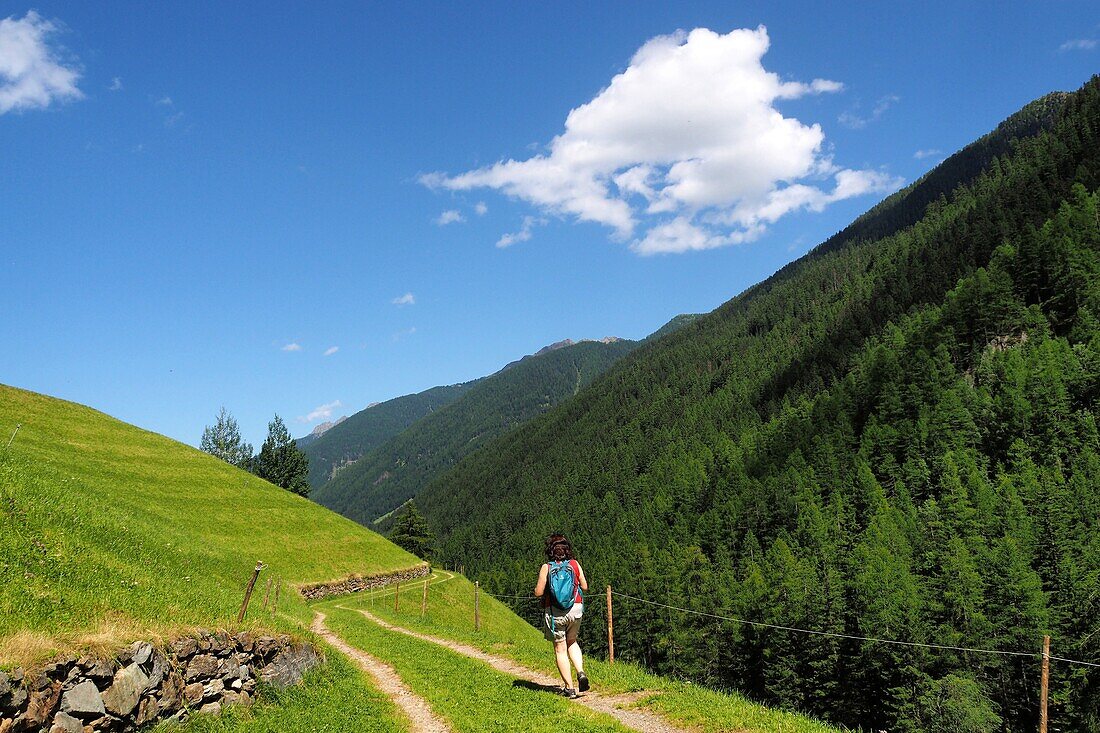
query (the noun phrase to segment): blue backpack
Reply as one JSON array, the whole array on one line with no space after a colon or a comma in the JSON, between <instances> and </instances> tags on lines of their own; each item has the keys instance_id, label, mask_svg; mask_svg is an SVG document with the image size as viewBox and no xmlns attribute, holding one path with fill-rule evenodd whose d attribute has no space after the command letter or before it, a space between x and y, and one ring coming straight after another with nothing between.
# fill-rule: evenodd
<instances>
[{"instance_id":1,"label":"blue backpack","mask_svg":"<svg viewBox=\"0 0 1100 733\"><path fill-rule=\"evenodd\" d=\"M578 582L571 561L551 561L549 563L547 587L551 604L554 607L567 612L574 606L577 593Z\"/></svg>"}]
</instances>

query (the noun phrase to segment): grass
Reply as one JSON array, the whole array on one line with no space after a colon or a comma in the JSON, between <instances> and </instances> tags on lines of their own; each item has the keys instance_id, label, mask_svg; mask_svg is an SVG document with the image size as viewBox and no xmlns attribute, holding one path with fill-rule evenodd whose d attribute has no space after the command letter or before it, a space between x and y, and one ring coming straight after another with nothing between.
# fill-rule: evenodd
<instances>
[{"instance_id":1,"label":"grass","mask_svg":"<svg viewBox=\"0 0 1100 733\"><path fill-rule=\"evenodd\" d=\"M220 716L195 715L182 726L166 722L151 729L156 733L175 731L190 733L280 733L288 731L310 731L314 733L343 733L347 731L366 733L404 733L410 729L396 706L383 694L373 689L351 662L337 654L328 653L328 663L308 673L304 684L281 691L264 689L259 702L248 708L227 707Z\"/></svg>"},{"instance_id":2,"label":"grass","mask_svg":"<svg viewBox=\"0 0 1100 733\"><path fill-rule=\"evenodd\" d=\"M421 585L417 584L402 588L398 612L394 614L392 590L375 595L373 607L369 596L356 596L326 601L321 604L326 613L338 613L337 606L363 608L396 625L468 644L487 652L509 658L527 667L556 676L550 645L538 630L515 615L507 606L484 593L480 597L481 631L473 631L473 583L460 576L438 571L430 586L428 613L420 618ZM654 694L644 699L645 705L683 726L706 733L719 733L731 731L764 731L778 733L837 733L839 729L803 715L768 708L741 697L653 675L635 665L619 661L612 665L597 659L585 658L585 669L599 690L614 693L649 691ZM581 641L583 647L585 630L582 624Z\"/></svg>"},{"instance_id":3,"label":"grass","mask_svg":"<svg viewBox=\"0 0 1100 733\"><path fill-rule=\"evenodd\" d=\"M611 717L571 703L557 694L514 685L513 678L494 670L487 665L431 643L384 629L353 611L327 605L327 625L351 644L390 664L413 691L427 700L435 712L445 718L459 733L559 733L563 731L621 733L629 731Z\"/></svg>"},{"instance_id":4,"label":"grass","mask_svg":"<svg viewBox=\"0 0 1100 733\"><path fill-rule=\"evenodd\" d=\"M60 650L106 649L135 638L163 638L189 626L233 627L246 583L258 559L266 563L245 625L291 631L308 622L311 614L292 586L414 566L420 561L362 526L185 445L116 420L87 407L0 385L0 616L0 666L30 665ZM278 619L260 610L268 577L281 580L280 610L291 619ZM4 448L17 423L22 425L9 449Z\"/></svg>"}]
</instances>

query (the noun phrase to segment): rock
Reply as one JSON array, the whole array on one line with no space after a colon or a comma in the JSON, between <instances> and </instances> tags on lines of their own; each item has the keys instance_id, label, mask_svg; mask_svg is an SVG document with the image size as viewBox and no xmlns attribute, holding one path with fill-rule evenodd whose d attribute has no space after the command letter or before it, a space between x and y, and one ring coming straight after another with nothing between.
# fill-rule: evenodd
<instances>
[{"instance_id":1,"label":"rock","mask_svg":"<svg viewBox=\"0 0 1100 733\"><path fill-rule=\"evenodd\" d=\"M214 676L220 666L220 662L216 657L206 654L201 654L192 658L188 664L184 678L188 681L193 681L198 679L207 678Z\"/></svg>"},{"instance_id":2,"label":"rock","mask_svg":"<svg viewBox=\"0 0 1100 733\"><path fill-rule=\"evenodd\" d=\"M230 684L231 689L238 691L242 688L243 684L240 679L235 679Z\"/></svg>"},{"instance_id":3,"label":"rock","mask_svg":"<svg viewBox=\"0 0 1100 733\"><path fill-rule=\"evenodd\" d=\"M126 717L134 710L141 696L150 686L150 678L142 669L136 661L137 657L135 653L135 661L115 674L112 685L102 696L103 702L106 710L117 716Z\"/></svg>"},{"instance_id":4,"label":"rock","mask_svg":"<svg viewBox=\"0 0 1100 733\"><path fill-rule=\"evenodd\" d=\"M106 712L101 695L93 682L86 680L64 693L61 702L62 711L83 719L104 715Z\"/></svg>"},{"instance_id":5,"label":"rock","mask_svg":"<svg viewBox=\"0 0 1100 733\"><path fill-rule=\"evenodd\" d=\"M252 635L246 631L238 634L236 638L236 647L245 652L250 652L253 650L254 642Z\"/></svg>"},{"instance_id":6,"label":"rock","mask_svg":"<svg viewBox=\"0 0 1100 733\"><path fill-rule=\"evenodd\" d=\"M135 642L131 648L131 658L133 662L139 665L144 665L150 658L153 652L153 645L147 642Z\"/></svg>"},{"instance_id":7,"label":"rock","mask_svg":"<svg viewBox=\"0 0 1100 733\"><path fill-rule=\"evenodd\" d=\"M64 712L60 712L53 718L53 724L50 729L50 733L83 733L84 727L82 722Z\"/></svg>"},{"instance_id":8,"label":"rock","mask_svg":"<svg viewBox=\"0 0 1100 733\"><path fill-rule=\"evenodd\" d=\"M239 698L238 704L243 706L247 706L251 704L252 698L250 694L246 691L240 693Z\"/></svg>"},{"instance_id":9,"label":"rock","mask_svg":"<svg viewBox=\"0 0 1100 733\"><path fill-rule=\"evenodd\" d=\"M147 689L153 689L160 685L163 680L167 672L169 663L167 657L158 649L154 649L148 661L142 665L142 671L148 675L149 679Z\"/></svg>"},{"instance_id":10,"label":"rock","mask_svg":"<svg viewBox=\"0 0 1100 733\"><path fill-rule=\"evenodd\" d=\"M51 683L45 687L31 693L24 717L23 728L28 729L35 729L44 725L50 718L57 706L58 701L61 697L62 683L58 681Z\"/></svg>"},{"instance_id":11,"label":"rock","mask_svg":"<svg viewBox=\"0 0 1100 733\"><path fill-rule=\"evenodd\" d=\"M111 715L105 715L93 720L84 727L85 733L95 733L101 731L108 731L117 729L121 720Z\"/></svg>"},{"instance_id":12,"label":"rock","mask_svg":"<svg viewBox=\"0 0 1100 733\"><path fill-rule=\"evenodd\" d=\"M148 696L141 699L134 720L134 724L140 727L156 719L161 711L157 698Z\"/></svg>"},{"instance_id":13,"label":"rock","mask_svg":"<svg viewBox=\"0 0 1100 733\"><path fill-rule=\"evenodd\" d=\"M171 651L178 660L183 661L195 655L198 651L198 641L190 636L175 640L171 645Z\"/></svg>"},{"instance_id":14,"label":"rock","mask_svg":"<svg viewBox=\"0 0 1100 733\"><path fill-rule=\"evenodd\" d=\"M242 664L239 668L239 678L242 680L247 680L251 678L251 670L247 664Z\"/></svg>"},{"instance_id":15,"label":"rock","mask_svg":"<svg viewBox=\"0 0 1100 733\"><path fill-rule=\"evenodd\" d=\"M279 689L299 684L306 672L321 663L321 658L317 651L309 644L301 644L283 649L261 673L261 679Z\"/></svg>"},{"instance_id":16,"label":"rock","mask_svg":"<svg viewBox=\"0 0 1100 733\"><path fill-rule=\"evenodd\" d=\"M268 636L261 636L255 643L255 648L259 655L266 659L275 654L278 650L278 643L274 637Z\"/></svg>"},{"instance_id":17,"label":"rock","mask_svg":"<svg viewBox=\"0 0 1100 733\"><path fill-rule=\"evenodd\" d=\"M77 661L77 657L69 655L47 665L43 670L43 675L54 680L64 680L68 675L69 671Z\"/></svg>"},{"instance_id":18,"label":"rock","mask_svg":"<svg viewBox=\"0 0 1100 733\"><path fill-rule=\"evenodd\" d=\"M218 702L211 702L203 705L199 710L199 712L213 715L220 715L223 706Z\"/></svg>"},{"instance_id":19,"label":"rock","mask_svg":"<svg viewBox=\"0 0 1100 733\"><path fill-rule=\"evenodd\" d=\"M225 688L224 683L219 679L215 679L203 687L203 700L208 701L221 696L221 695Z\"/></svg>"},{"instance_id":20,"label":"rock","mask_svg":"<svg viewBox=\"0 0 1100 733\"><path fill-rule=\"evenodd\" d=\"M170 672L161 688L159 696L161 709L167 711L173 711L179 708L182 703L184 691L184 684L179 674L175 672Z\"/></svg>"},{"instance_id":21,"label":"rock","mask_svg":"<svg viewBox=\"0 0 1100 733\"><path fill-rule=\"evenodd\" d=\"M105 682L112 679L118 667L112 661L104 660L94 660L90 659L80 665L85 671L84 673L86 677Z\"/></svg>"},{"instance_id":22,"label":"rock","mask_svg":"<svg viewBox=\"0 0 1100 733\"><path fill-rule=\"evenodd\" d=\"M193 706L201 702L203 698L204 686L200 681L186 685L183 691L183 698L189 706Z\"/></svg>"},{"instance_id":23,"label":"rock","mask_svg":"<svg viewBox=\"0 0 1100 733\"><path fill-rule=\"evenodd\" d=\"M223 695L221 701L224 706L235 704L240 700L240 694L231 690L226 690Z\"/></svg>"},{"instance_id":24,"label":"rock","mask_svg":"<svg viewBox=\"0 0 1100 733\"><path fill-rule=\"evenodd\" d=\"M0 698L10 693L12 688L10 678L8 674L0 670Z\"/></svg>"},{"instance_id":25,"label":"rock","mask_svg":"<svg viewBox=\"0 0 1100 733\"><path fill-rule=\"evenodd\" d=\"M10 733L14 725L14 720L7 718L0 718L0 733Z\"/></svg>"},{"instance_id":26,"label":"rock","mask_svg":"<svg viewBox=\"0 0 1100 733\"><path fill-rule=\"evenodd\" d=\"M15 711L19 710L26 704L28 697L28 692L26 688L21 685L13 688L11 692L5 697L0 697L0 706Z\"/></svg>"}]
</instances>

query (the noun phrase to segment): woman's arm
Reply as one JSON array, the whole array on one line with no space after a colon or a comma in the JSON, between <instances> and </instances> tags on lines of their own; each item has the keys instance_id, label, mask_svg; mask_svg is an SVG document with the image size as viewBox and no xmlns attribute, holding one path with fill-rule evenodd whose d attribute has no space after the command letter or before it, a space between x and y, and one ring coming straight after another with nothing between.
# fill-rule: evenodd
<instances>
[{"instance_id":1,"label":"woman's arm","mask_svg":"<svg viewBox=\"0 0 1100 733\"><path fill-rule=\"evenodd\" d=\"M588 586L585 575L583 570L578 561L577 566L579 573L579 578L580 586L583 591L588 591Z\"/></svg>"},{"instance_id":2,"label":"woman's arm","mask_svg":"<svg viewBox=\"0 0 1100 733\"><path fill-rule=\"evenodd\" d=\"M548 569L548 564L543 564L540 569L539 576L534 591L534 595L541 598L544 594L547 581Z\"/></svg>"}]
</instances>

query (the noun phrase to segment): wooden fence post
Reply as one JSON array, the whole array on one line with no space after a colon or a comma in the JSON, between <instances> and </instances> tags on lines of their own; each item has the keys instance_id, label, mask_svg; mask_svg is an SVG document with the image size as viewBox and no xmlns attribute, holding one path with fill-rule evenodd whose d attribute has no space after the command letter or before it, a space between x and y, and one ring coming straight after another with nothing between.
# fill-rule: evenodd
<instances>
[{"instance_id":1,"label":"wooden fence post","mask_svg":"<svg viewBox=\"0 0 1100 733\"><path fill-rule=\"evenodd\" d=\"M398 582L395 587L395 595L394 614L398 613L399 607L399 600L400 582Z\"/></svg>"},{"instance_id":2,"label":"wooden fence post","mask_svg":"<svg viewBox=\"0 0 1100 733\"><path fill-rule=\"evenodd\" d=\"M275 593L272 606L272 614L277 613L277 609L279 598L281 584L281 580L275 583Z\"/></svg>"},{"instance_id":3,"label":"wooden fence post","mask_svg":"<svg viewBox=\"0 0 1100 733\"><path fill-rule=\"evenodd\" d=\"M475 599L474 609L475 631L480 631L480 620L479 597L479 581L475 581L475 588L474 601Z\"/></svg>"},{"instance_id":4,"label":"wooden fence post","mask_svg":"<svg viewBox=\"0 0 1100 733\"><path fill-rule=\"evenodd\" d=\"M1050 635L1045 635L1044 639L1042 659L1040 706L1039 733L1047 733L1048 727L1048 697L1049 675L1050 647Z\"/></svg>"},{"instance_id":5,"label":"wooden fence post","mask_svg":"<svg viewBox=\"0 0 1100 733\"><path fill-rule=\"evenodd\" d=\"M421 618L424 618L426 614L428 597L428 588L430 577L430 573L425 578L422 597L421 614Z\"/></svg>"},{"instance_id":6,"label":"wooden fence post","mask_svg":"<svg viewBox=\"0 0 1100 733\"><path fill-rule=\"evenodd\" d=\"M268 607L268 604L272 588L273 578L270 576L266 586L266 589L262 606L263 610L266 611Z\"/></svg>"},{"instance_id":7,"label":"wooden fence post","mask_svg":"<svg viewBox=\"0 0 1100 733\"><path fill-rule=\"evenodd\" d=\"M238 615L237 622L239 623L243 622L255 584L261 571L264 567L262 561L258 561L255 567L251 578L247 585L244 598Z\"/></svg>"},{"instance_id":8,"label":"wooden fence post","mask_svg":"<svg viewBox=\"0 0 1100 733\"><path fill-rule=\"evenodd\" d=\"M612 602L612 588L609 584L606 591L607 613L607 631L608 639L609 661L610 665L614 663L614 646L613 625Z\"/></svg>"}]
</instances>

